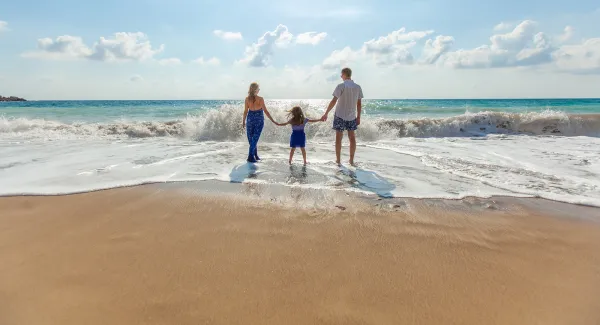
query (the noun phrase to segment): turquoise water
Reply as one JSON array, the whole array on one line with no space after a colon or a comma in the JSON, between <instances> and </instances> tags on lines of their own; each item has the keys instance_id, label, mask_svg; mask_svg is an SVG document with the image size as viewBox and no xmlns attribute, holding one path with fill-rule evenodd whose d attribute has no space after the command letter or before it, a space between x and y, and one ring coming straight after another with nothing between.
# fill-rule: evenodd
<instances>
[{"instance_id":1,"label":"turquoise water","mask_svg":"<svg viewBox=\"0 0 600 325\"><path fill-rule=\"evenodd\" d=\"M62 122L105 122L123 119L137 121L160 121L171 120L213 109L218 109L224 106L242 106L242 101L229 100L133 101L50 101L6 102L0 103L0 114L7 118L20 118L54 120ZM435 117L447 117L459 115L466 113L474 113L486 111L516 113L552 111L562 112L570 114L600 114L600 99L463 99L441 100L364 100L364 115L369 116L378 116L394 118ZM303 103L317 109L321 107L324 109L327 104L327 100L273 100L267 102L270 108L276 110L288 109L291 104Z\"/></svg>"}]
</instances>

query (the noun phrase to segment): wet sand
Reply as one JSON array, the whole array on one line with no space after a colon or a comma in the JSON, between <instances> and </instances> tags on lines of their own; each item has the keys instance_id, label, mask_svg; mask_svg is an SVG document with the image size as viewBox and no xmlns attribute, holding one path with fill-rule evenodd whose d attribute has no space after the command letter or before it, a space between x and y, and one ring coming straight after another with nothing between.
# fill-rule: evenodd
<instances>
[{"instance_id":1,"label":"wet sand","mask_svg":"<svg viewBox=\"0 0 600 325\"><path fill-rule=\"evenodd\" d=\"M500 207L449 208L424 200L408 200L390 211L366 205L344 210L293 210L270 204L254 204L227 196L194 195L158 186L144 186L68 196L0 198L0 325L43 324L359 324L600 324L600 225L577 218L557 218L540 209L530 209L524 200L505 200ZM515 207L503 209L507 201Z\"/></svg>"}]
</instances>

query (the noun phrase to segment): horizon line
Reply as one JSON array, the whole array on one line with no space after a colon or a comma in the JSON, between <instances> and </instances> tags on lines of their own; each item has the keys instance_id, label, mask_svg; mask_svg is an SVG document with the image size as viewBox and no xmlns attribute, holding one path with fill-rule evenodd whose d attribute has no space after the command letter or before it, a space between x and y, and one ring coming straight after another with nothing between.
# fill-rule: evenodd
<instances>
[{"instance_id":1,"label":"horizon line","mask_svg":"<svg viewBox=\"0 0 600 325\"><path fill-rule=\"evenodd\" d=\"M566 100L570 99L575 100L600 100L600 97L505 97L501 98L487 97L476 98L478 97L469 98L465 97L466 98L363 98L363 100L421 100L425 101L432 100ZM30 99L25 98L27 102L40 101L240 101L244 99L237 98L189 99L167 99L169 98L161 99ZM271 98L265 100L288 100L292 101L313 100L330 100L330 98Z\"/></svg>"}]
</instances>

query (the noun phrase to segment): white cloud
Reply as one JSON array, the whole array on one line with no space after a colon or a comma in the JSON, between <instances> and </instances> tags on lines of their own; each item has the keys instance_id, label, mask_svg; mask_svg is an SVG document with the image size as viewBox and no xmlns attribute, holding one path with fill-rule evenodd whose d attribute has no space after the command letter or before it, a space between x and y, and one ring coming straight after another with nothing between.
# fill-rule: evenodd
<instances>
[{"instance_id":1,"label":"white cloud","mask_svg":"<svg viewBox=\"0 0 600 325\"><path fill-rule=\"evenodd\" d=\"M78 58L102 61L141 61L153 58L153 56L165 50L163 45L156 49L153 49L145 34L141 33L115 33L113 37L108 39L103 37L90 48L84 44L82 38L68 35L60 36L53 40L49 38L38 39L38 51L24 53L23 56L27 57L51 59L67 59Z\"/></svg>"},{"instance_id":2,"label":"white cloud","mask_svg":"<svg viewBox=\"0 0 600 325\"><path fill-rule=\"evenodd\" d=\"M170 66L179 65L182 63L180 59L178 58L165 58L167 59L162 59L158 60L158 63L161 65Z\"/></svg>"},{"instance_id":3,"label":"white cloud","mask_svg":"<svg viewBox=\"0 0 600 325\"><path fill-rule=\"evenodd\" d=\"M202 65L218 65L220 64L220 60L218 58L214 57L213 57L209 59L204 59L204 57L199 57L199 58L192 61L192 63L194 63Z\"/></svg>"},{"instance_id":4,"label":"white cloud","mask_svg":"<svg viewBox=\"0 0 600 325\"><path fill-rule=\"evenodd\" d=\"M292 41L293 36L285 25L280 25L273 31L267 32L259 38L257 42L246 48L245 57L238 62L246 64L251 67L265 67L269 65L273 53L273 49L275 46L284 47Z\"/></svg>"},{"instance_id":5,"label":"white cloud","mask_svg":"<svg viewBox=\"0 0 600 325\"><path fill-rule=\"evenodd\" d=\"M495 26L493 30L496 32L500 32L509 30L514 28L515 27L515 23L507 22L502 22Z\"/></svg>"},{"instance_id":6,"label":"white cloud","mask_svg":"<svg viewBox=\"0 0 600 325\"><path fill-rule=\"evenodd\" d=\"M427 64L435 64L443 54L447 53L454 44L455 40L452 36L448 36L438 35L435 40L429 39L426 42L422 52L422 57L420 62Z\"/></svg>"},{"instance_id":7,"label":"white cloud","mask_svg":"<svg viewBox=\"0 0 600 325\"><path fill-rule=\"evenodd\" d=\"M341 50L336 50L332 52L330 56L325 59L322 63L322 68L330 70L333 69L340 69L359 58L360 53L352 50L350 47L346 47Z\"/></svg>"},{"instance_id":8,"label":"white cloud","mask_svg":"<svg viewBox=\"0 0 600 325\"><path fill-rule=\"evenodd\" d=\"M327 36L327 33L323 32L319 33L315 32L308 32L297 35L296 39L296 43L299 44L307 44L316 45L323 41Z\"/></svg>"},{"instance_id":9,"label":"white cloud","mask_svg":"<svg viewBox=\"0 0 600 325\"><path fill-rule=\"evenodd\" d=\"M283 25L280 24L273 33L277 33L278 29L280 31L279 35L280 36L276 38L275 45L279 47L285 47L292 43L293 38L293 34L289 32L287 26Z\"/></svg>"},{"instance_id":10,"label":"white cloud","mask_svg":"<svg viewBox=\"0 0 600 325\"><path fill-rule=\"evenodd\" d=\"M481 46L471 50L460 50L448 53L445 58L445 63L450 66L456 68L495 68L538 65L548 63L552 61L551 53L555 50L546 34L540 32L536 33L536 23L532 21L526 20L519 24L511 31L507 33L493 35L490 39L491 44Z\"/></svg>"},{"instance_id":11,"label":"white cloud","mask_svg":"<svg viewBox=\"0 0 600 325\"><path fill-rule=\"evenodd\" d=\"M120 33L115 33L114 38L110 39L101 38L93 47L93 54L89 56L90 59L104 61L111 61L130 60L139 61L149 59L164 50L164 45L162 45L157 49L153 49L145 34L140 32L134 33L128 33L122 32Z\"/></svg>"},{"instance_id":12,"label":"white cloud","mask_svg":"<svg viewBox=\"0 0 600 325\"><path fill-rule=\"evenodd\" d=\"M33 52L29 52L22 54L25 57L52 59L68 59L85 58L91 56L93 51L85 45L80 37L77 37L68 35L58 36L55 40L48 38L39 39L37 43L38 51Z\"/></svg>"},{"instance_id":13,"label":"white cloud","mask_svg":"<svg viewBox=\"0 0 600 325\"><path fill-rule=\"evenodd\" d=\"M531 39L535 32L536 27L536 23L527 19L520 24L515 27L512 31L504 34L500 34L494 35L490 38L492 48L496 49L515 50L519 50L525 47L525 46Z\"/></svg>"},{"instance_id":14,"label":"white cloud","mask_svg":"<svg viewBox=\"0 0 600 325\"><path fill-rule=\"evenodd\" d=\"M405 27L391 33L386 36L382 36L377 39L373 39L364 43L364 48L366 52L381 55L391 54L397 50L402 51L408 47L412 47L414 43L424 38L433 33L433 30L425 31L412 31L407 33Z\"/></svg>"},{"instance_id":15,"label":"white cloud","mask_svg":"<svg viewBox=\"0 0 600 325\"><path fill-rule=\"evenodd\" d=\"M553 57L556 62L557 67L562 71L578 74L600 74L600 38L592 38L584 41L583 43L575 45L565 45L553 53Z\"/></svg>"},{"instance_id":16,"label":"white cloud","mask_svg":"<svg viewBox=\"0 0 600 325\"><path fill-rule=\"evenodd\" d=\"M2 32L9 31L8 24L6 21L1 21L0 19L0 32Z\"/></svg>"},{"instance_id":17,"label":"white cloud","mask_svg":"<svg viewBox=\"0 0 600 325\"><path fill-rule=\"evenodd\" d=\"M225 40L231 41L234 40L242 40L243 38L242 34L239 32L232 32L220 30L214 30L213 33L216 36Z\"/></svg>"},{"instance_id":18,"label":"white cloud","mask_svg":"<svg viewBox=\"0 0 600 325\"><path fill-rule=\"evenodd\" d=\"M144 78L142 76L138 75L133 75L130 79L131 82L143 82L144 80Z\"/></svg>"},{"instance_id":19,"label":"white cloud","mask_svg":"<svg viewBox=\"0 0 600 325\"><path fill-rule=\"evenodd\" d=\"M327 37L327 33L323 32L308 32L300 34L296 37L289 31L287 26L279 24L274 31L267 32L254 43L250 46L246 47L245 53L245 57L237 62L253 67L265 67L270 65L271 59L274 53L274 47L284 48L292 44L309 44L316 45L323 41Z\"/></svg>"},{"instance_id":20,"label":"white cloud","mask_svg":"<svg viewBox=\"0 0 600 325\"><path fill-rule=\"evenodd\" d=\"M574 28L571 26L566 26L563 31L563 35L562 33L558 38L559 42L566 42L570 40L573 36L574 32Z\"/></svg>"},{"instance_id":21,"label":"white cloud","mask_svg":"<svg viewBox=\"0 0 600 325\"><path fill-rule=\"evenodd\" d=\"M364 43L361 49L355 51L348 47L335 51L323 61L322 66L325 69L337 69L353 61L364 58L371 59L377 66L386 67L394 67L414 63L414 58L410 50L425 38L433 33L433 30L421 31L413 31L407 32L404 27L385 36L382 36L376 39L372 39ZM446 39L442 39L438 42L446 42ZM441 46L445 44L438 44Z\"/></svg>"}]
</instances>

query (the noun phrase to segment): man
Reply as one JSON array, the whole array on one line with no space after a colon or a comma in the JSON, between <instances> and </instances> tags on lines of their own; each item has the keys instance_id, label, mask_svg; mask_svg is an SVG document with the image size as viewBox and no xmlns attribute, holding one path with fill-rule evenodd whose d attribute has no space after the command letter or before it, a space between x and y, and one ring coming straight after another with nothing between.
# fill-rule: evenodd
<instances>
[{"instance_id":1,"label":"man","mask_svg":"<svg viewBox=\"0 0 600 325\"><path fill-rule=\"evenodd\" d=\"M344 68L341 72L341 77L343 82L336 87L333 93L333 98L321 120L326 121L329 113L335 105L336 109L333 124L333 128L336 132L336 163L340 166L341 146L344 131L347 131L350 144L350 158L349 163L354 166L354 157L356 149L356 143L355 132L360 122L362 105L361 100L363 97L362 88L352 80L352 72L350 68Z\"/></svg>"}]
</instances>

